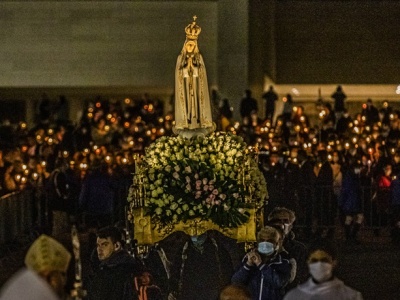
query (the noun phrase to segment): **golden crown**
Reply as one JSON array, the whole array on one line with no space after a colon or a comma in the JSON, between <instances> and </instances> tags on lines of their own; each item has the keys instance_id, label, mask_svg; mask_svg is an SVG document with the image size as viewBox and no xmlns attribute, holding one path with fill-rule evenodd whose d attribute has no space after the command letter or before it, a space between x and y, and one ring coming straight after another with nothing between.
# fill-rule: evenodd
<instances>
[{"instance_id":1,"label":"golden crown","mask_svg":"<svg viewBox=\"0 0 400 300\"><path fill-rule=\"evenodd\" d=\"M185 27L186 37L189 39L193 40L197 40L198 36L199 35L201 31L201 27L199 27L196 23L197 16L193 16L193 22L187 26Z\"/></svg>"}]
</instances>

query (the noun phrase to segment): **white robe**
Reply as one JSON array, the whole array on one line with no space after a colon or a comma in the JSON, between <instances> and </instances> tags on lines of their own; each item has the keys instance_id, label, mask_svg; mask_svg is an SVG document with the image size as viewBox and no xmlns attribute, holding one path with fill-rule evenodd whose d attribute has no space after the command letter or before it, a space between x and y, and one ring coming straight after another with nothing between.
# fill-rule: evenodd
<instances>
[{"instance_id":1,"label":"white robe","mask_svg":"<svg viewBox=\"0 0 400 300\"><path fill-rule=\"evenodd\" d=\"M363 300L361 293L347 286L340 280L336 278L332 280L318 284L316 284L310 277L306 282L302 284L291 290L285 295L284 300Z\"/></svg>"},{"instance_id":2,"label":"white robe","mask_svg":"<svg viewBox=\"0 0 400 300\"><path fill-rule=\"evenodd\" d=\"M177 60L175 76L175 128L178 130L183 130L187 129L192 130L208 128L212 128L213 126L209 90L205 65L202 57L200 53L197 54L197 61L194 61L193 68L190 72L184 63L190 59L184 52L178 56Z\"/></svg>"},{"instance_id":3,"label":"white robe","mask_svg":"<svg viewBox=\"0 0 400 300\"><path fill-rule=\"evenodd\" d=\"M5 284L0 292L0 300L58 300L60 299L56 294L48 283L33 271L25 268L20 270L9 279Z\"/></svg>"}]
</instances>

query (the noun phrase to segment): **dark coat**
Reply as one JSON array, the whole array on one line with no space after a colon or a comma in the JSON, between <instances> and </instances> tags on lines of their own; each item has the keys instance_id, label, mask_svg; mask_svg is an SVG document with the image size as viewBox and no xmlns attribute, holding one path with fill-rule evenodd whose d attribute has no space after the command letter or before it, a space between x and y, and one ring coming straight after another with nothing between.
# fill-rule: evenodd
<instances>
[{"instance_id":1,"label":"dark coat","mask_svg":"<svg viewBox=\"0 0 400 300\"><path fill-rule=\"evenodd\" d=\"M289 256L295 259L297 264L296 269L296 275L294 279L286 289L289 290L299 284L304 282L308 279L309 275L308 267L307 262L308 249L307 249L306 245L296 239L295 238L295 234L291 231L288 235L284 240L283 245L284 249L288 252Z\"/></svg>"},{"instance_id":2,"label":"dark coat","mask_svg":"<svg viewBox=\"0 0 400 300\"><path fill-rule=\"evenodd\" d=\"M400 178L395 178L391 183L391 205L396 206L400 206Z\"/></svg>"},{"instance_id":3,"label":"dark coat","mask_svg":"<svg viewBox=\"0 0 400 300\"><path fill-rule=\"evenodd\" d=\"M288 260L282 258L280 254L279 254L267 264L262 264L258 267L254 266L250 266L246 264L247 259L245 257L243 265L239 269L232 277L232 284L239 284L248 286L252 296L252 299L269 300L278 300L283 299L286 285L288 284L291 276L291 270L292 266Z\"/></svg>"},{"instance_id":4,"label":"dark coat","mask_svg":"<svg viewBox=\"0 0 400 300\"><path fill-rule=\"evenodd\" d=\"M96 169L92 173L88 173L87 177L83 181L81 192L79 198L80 205L80 209L84 212L90 215L102 215L109 214L113 213L114 209L115 193L115 183L109 174L108 174L102 170Z\"/></svg>"},{"instance_id":5,"label":"dark coat","mask_svg":"<svg viewBox=\"0 0 400 300\"><path fill-rule=\"evenodd\" d=\"M134 290L134 277L140 274L142 268L138 262L124 250L116 253L104 261L100 262L97 270L89 280L88 287L88 300L136 300L137 296Z\"/></svg>"},{"instance_id":6,"label":"dark coat","mask_svg":"<svg viewBox=\"0 0 400 300\"><path fill-rule=\"evenodd\" d=\"M342 182L342 186L340 194L338 201L339 206L341 210L345 215L349 215L354 214L361 212L361 188L360 181L359 177L349 170L344 175Z\"/></svg>"},{"instance_id":7,"label":"dark coat","mask_svg":"<svg viewBox=\"0 0 400 300\"><path fill-rule=\"evenodd\" d=\"M186 243L176 259L174 259L170 282L171 290L176 292L181 291L177 295L177 299L182 300L212 300L217 299L222 288L228 284L233 273L233 267L231 258L229 252L219 243L213 238L207 237L207 240L204 242L202 251L196 249L191 240Z\"/></svg>"}]
</instances>

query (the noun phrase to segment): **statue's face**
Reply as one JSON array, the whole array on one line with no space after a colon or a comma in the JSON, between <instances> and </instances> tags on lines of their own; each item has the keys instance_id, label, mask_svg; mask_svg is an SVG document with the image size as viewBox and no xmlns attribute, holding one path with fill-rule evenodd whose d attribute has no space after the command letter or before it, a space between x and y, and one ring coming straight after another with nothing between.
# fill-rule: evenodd
<instances>
[{"instance_id":1,"label":"statue's face","mask_svg":"<svg viewBox=\"0 0 400 300\"><path fill-rule=\"evenodd\" d=\"M194 50L196 45L194 41L188 41L185 46L187 52L189 53L193 53Z\"/></svg>"}]
</instances>

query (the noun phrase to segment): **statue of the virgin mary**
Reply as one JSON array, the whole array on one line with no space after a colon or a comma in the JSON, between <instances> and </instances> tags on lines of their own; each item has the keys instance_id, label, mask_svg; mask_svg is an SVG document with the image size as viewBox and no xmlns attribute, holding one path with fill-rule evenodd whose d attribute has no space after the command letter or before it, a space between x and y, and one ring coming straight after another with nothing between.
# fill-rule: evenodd
<instances>
[{"instance_id":1,"label":"statue of the virgin mary","mask_svg":"<svg viewBox=\"0 0 400 300\"><path fill-rule=\"evenodd\" d=\"M183 48L177 59L175 74L175 123L174 132L188 138L201 134L207 134L215 131L215 125L212 120L212 116L211 109L206 70L202 56L199 51L197 40L202 29L196 23L196 16L193 16L194 21L185 28L186 38Z\"/></svg>"}]
</instances>

